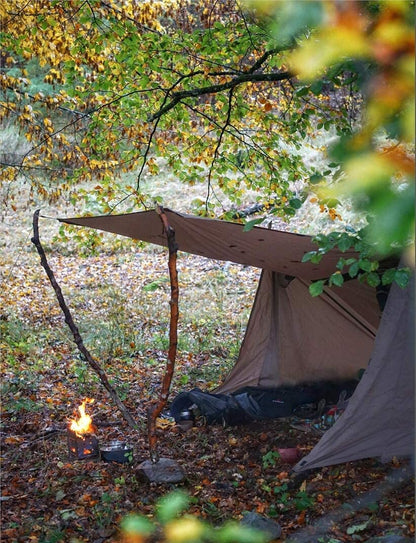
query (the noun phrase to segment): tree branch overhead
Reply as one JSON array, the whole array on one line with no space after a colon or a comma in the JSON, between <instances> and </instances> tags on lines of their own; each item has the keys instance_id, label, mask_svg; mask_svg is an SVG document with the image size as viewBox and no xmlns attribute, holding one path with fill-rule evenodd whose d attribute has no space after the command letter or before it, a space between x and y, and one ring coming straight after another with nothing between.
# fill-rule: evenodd
<instances>
[{"instance_id":1,"label":"tree branch overhead","mask_svg":"<svg viewBox=\"0 0 416 543\"><path fill-rule=\"evenodd\" d=\"M248 72L237 76L225 83L206 86L188 90L173 92L171 95L172 99L164 107L148 118L149 122L152 122L161 117L176 106L178 103L187 98L201 96L209 94L215 94L238 87L240 85L245 84L250 82L254 83L263 82L277 82L291 79L294 75L288 71L281 71L283 72L271 73L254 73Z\"/></svg>"}]
</instances>

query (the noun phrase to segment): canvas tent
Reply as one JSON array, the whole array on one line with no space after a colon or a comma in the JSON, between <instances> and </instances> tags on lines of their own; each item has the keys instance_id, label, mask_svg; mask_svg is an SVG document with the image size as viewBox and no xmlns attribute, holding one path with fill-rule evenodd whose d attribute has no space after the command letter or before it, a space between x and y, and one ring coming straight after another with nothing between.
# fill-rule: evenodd
<instances>
[{"instance_id":1,"label":"canvas tent","mask_svg":"<svg viewBox=\"0 0 416 543\"><path fill-rule=\"evenodd\" d=\"M326 289L320 297L312 298L307 290L311 281L329 277L335 270L339 257L348 258L351 254L332 251L317 264L301 262L304 253L316 249L310 237L257 227L247 231L239 224L181 214L165 209L169 223L174 229L179 250L213 259L228 261L262 268L261 279L237 363L218 391L231 392L245 386L277 387L281 385L326 379L350 378L363 368L367 368L344 414L324 436L310 454L295 466L296 471L374 456L412 455L414 443L414 374L411 335L412 308L409 289L392 288L383 316L374 289L356 280L347 281L342 288ZM160 217L154 210L120 215L58 219L66 223L94 228L161 245L167 244Z\"/></svg>"}]
</instances>

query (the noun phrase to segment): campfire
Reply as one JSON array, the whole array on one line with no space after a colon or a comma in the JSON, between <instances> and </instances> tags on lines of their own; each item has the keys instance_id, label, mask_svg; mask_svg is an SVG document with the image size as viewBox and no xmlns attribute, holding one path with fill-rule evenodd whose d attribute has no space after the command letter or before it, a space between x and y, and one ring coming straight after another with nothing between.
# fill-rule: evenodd
<instances>
[{"instance_id":1,"label":"campfire","mask_svg":"<svg viewBox=\"0 0 416 543\"><path fill-rule=\"evenodd\" d=\"M95 435L95 430L91 416L86 413L85 409L87 403L90 404L94 402L94 399L86 398L78 408L79 417L70 421L67 431L68 448L70 458L79 459L94 457L98 456L99 451L98 446L98 441Z\"/></svg>"}]
</instances>

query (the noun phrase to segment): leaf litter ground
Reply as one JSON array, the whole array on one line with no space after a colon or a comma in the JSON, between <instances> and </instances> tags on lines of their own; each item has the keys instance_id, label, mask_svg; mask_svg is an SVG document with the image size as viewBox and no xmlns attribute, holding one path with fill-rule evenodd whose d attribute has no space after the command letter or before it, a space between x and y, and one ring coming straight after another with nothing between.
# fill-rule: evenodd
<instances>
[{"instance_id":1,"label":"leaf litter ground","mask_svg":"<svg viewBox=\"0 0 416 543\"><path fill-rule=\"evenodd\" d=\"M148 457L145 416L147 404L158 394L168 343L169 288L166 251L130 242L115 244L108 239L97 253L82 258L76 248L62 255L63 244L57 244L47 229L48 258L88 347L104 367L121 398L139 422L140 432L138 436L125 424L97 380L78 355L34 249L30 245L30 226L11 247L6 239L2 268L1 354L2 362L2 541L71 541L88 542L121 541L118 531L119 521L130 511L152 516L157 498L178 487L186 490L192 497L190 512L216 525L232 518L239 519L244 511L253 511L276 520L283 527L282 541L290 537L369 490L374 489L389 474L406 464L398 458L387 464L372 459L324 468L309 475L305 482L294 483L290 476L291 466L272 454L280 447L297 445L304 456L314 445L320 436L292 428L286 420L259 422L239 427L203 426L200 422L188 432L182 432L166 418L159 425L159 454L179 462L187 476L179 485L157 485L146 481L136 466ZM181 254L178 263L180 287L180 343L172 395L197 386L210 391L221 381L235 360L255 291L259 271ZM414 537L414 488L411 480L360 511L345 515L321 537L307 541L339 542L365 541L371 536L392 533ZM97 426L97 436L101 444L113 439L127 440L135 446L132 464L105 463L99 460L72 461L68 457L65 425L84 396L96 399L90 411Z\"/></svg>"}]
</instances>

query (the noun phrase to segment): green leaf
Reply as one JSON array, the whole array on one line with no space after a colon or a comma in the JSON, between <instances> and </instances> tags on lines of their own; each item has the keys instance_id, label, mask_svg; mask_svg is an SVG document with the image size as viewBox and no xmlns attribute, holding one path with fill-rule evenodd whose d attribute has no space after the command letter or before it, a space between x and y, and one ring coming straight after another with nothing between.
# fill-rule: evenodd
<instances>
[{"instance_id":1,"label":"green leaf","mask_svg":"<svg viewBox=\"0 0 416 543\"><path fill-rule=\"evenodd\" d=\"M317 251L311 258L311 262L315 264L317 264L321 261L324 254L325 253L321 252Z\"/></svg>"},{"instance_id":2,"label":"green leaf","mask_svg":"<svg viewBox=\"0 0 416 543\"><path fill-rule=\"evenodd\" d=\"M410 277L410 269L408 268L403 268L396 270L394 278L395 282L402 288L405 288L408 284Z\"/></svg>"},{"instance_id":3,"label":"green leaf","mask_svg":"<svg viewBox=\"0 0 416 543\"><path fill-rule=\"evenodd\" d=\"M344 281L343 275L339 272L335 272L335 273L331 275L329 282L330 285L341 286L343 285Z\"/></svg>"},{"instance_id":4,"label":"green leaf","mask_svg":"<svg viewBox=\"0 0 416 543\"><path fill-rule=\"evenodd\" d=\"M367 231L367 238L374 246L379 254L390 254L393 248L407 247L410 240L414 239L414 223L415 197L414 182L409 182L408 188L401 191L395 191L390 187L381 184L372 190L370 203L368 206L368 212L373 216L373 220L369 224Z\"/></svg>"},{"instance_id":5,"label":"green leaf","mask_svg":"<svg viewBox=\"0 0 416 543\"><path fill-rule=\"evenodd\" d=\"M363 270L367 272L373 271L372 270L372 262L367 259L360 259L358 262L359 267Z\"/></svg>"},{"instance_id":6,"label":"green leaf","mask_svg":"<svg viewBox=\"0 0 416 543\"><path fill-rule=\"evenodd\" d=\"M299 98L300 97L304 96L308 94L310 89L309 86L303 86L296 90L296 94Z\"/></svg>"},{"instance_id":7,"label":"green leaf","mask_svg":"<svg viewBox=\"0 0 416 543\"><path fill-rule=\"evenodd\" d=\"M314 498L310 496L304 491L299 491L296 495L295 500L294 498L294 503L297 510L302 511L307 509L314 505Z\"/></svg>"},{"instance_id":8,"label":"green leaf","mask_svg":"<svg viewBox=\"0 0 416 543\"><path fill-rule=\"evenodd\" d=\"M347 534L350 535L366 530L368 526L370 521L368 520L363 523L358 525L355 525L347 528Z\"/></svg>"},{"instance_id":9,"label":"green leaf","mask_svg":"<svg viewBox=\"0 0 416 543\"><path fill-rule=\"evenodd\" d=\"M346 262L344 258L340 258L337 263L336 266L338 270L342 271L346 264Z\"/></svg>"},{"instance_id":10,"label":"green leaf","mask_svg":"<svg viewBox=\"0 0 416 543\"><path fill-rule=\"evenodd\" d=\"M216 532L216 540L220 543L234 543L238 541L240 543L265 543L268 539L265 533L236 523L231 521L226 524Z\"/></svg>"},{"instance_id":11,"label":"green leaf","mask_svg":"<svg viewBox=\"0 0 416 543\"><path fill-rule=\"evenodd\" d=\"M323 176L319 174L314 174L310 176L309 181L312 185L318 184L323 180Z\"/></svg>"},{"instance_id":12,"label":"green leaf","mask_svg":"<svg viewBox=\"0 0 416 543\"><path fill-rule=\"evenodd\" d=\"M255 226L263 222L263 220L262 218L258 218L249 221L245 223L243 230L245 232L252 230Z\"/></svg>"},{"instance_id":13,"label":"green leaf","mask_svg":"<svg viewBox=\"0 0 416 543\"><path fill-rule=\"evenodd\" d=\"M313 238L313 242L319 245L320 249L324 250L328 248L330 244L329 245L329 240L327 236L324 234L318 234Z\"/></svg>"},{"instance_id":14,"label":"green leaf","mask_svg":"<svg viewBox=\"0 0 416 543\"><path fill-rule=\"evenodd\" d=\"M341 237L338 242L338 248L339 248L341 252L344 252L351 248L352 242L352 241L349 235L344 233Z\"/></svg>"},{"instance_id":15,"label":"green leaf","mask_svg":"<svg viewBox=\"0 0 416 543\"><path fill-rule=\"evenodd\" d=\"M278 451L268 451L262 458L262 462L263 468L271 467L275 466L278 459L280 459L280 455Z\"/></svg>"},{"instance_id":16,"label":"green leaf","mask_svg":"<svg viewBox=\"0 0 416 543\"><path fill-rule=\"evenodd\" d=\"M294 198L289 201L290 206L294 208L295 209L299 209L302 205L302 201L298 198Z\"/></svg>"},{"instance_id":17,"label":"green leaf","mask_svg":"<svg viewBox=\"0 0 416 543\"><path fill-rule=\"evenodd\" d=\"M322 294L325 282L322 280L320 280L313 283L309 286L309 291L311 295L311 296L316 297Z\"/></svg>"},{"instance_id":18,"label":"green leaf","mask_svg":"<svg viewBox=\"0 0 416 543\"><path fill-rule=\"evenodd\" d=\"M181 491L176 491L165 496L158 501L157 506L157 516L159 520L163 523L165 523L179 515L183 511L188 507L189 503L189 496L185 492Z\"/></svg>"},{"instance_id":19,"label":"green leaf","mask_svg":"<svg viewBox=\"0 0 416 543\"><path fill-rule=\"evenodd\" d=\"M60 510L59 512L62 517L62 519L66 521L67 520L73 519L78 517L78 516L74 510L70 509L63 509L65 510Z\"/></svg>"},{"instance_id":20,"label":"green leaf","mask_svg":"<svg viewBox=\"0 0 416 543\"><path fill-rule=\"evenodd\" d=\"M285 214L290 216L294 216L296 214L296 210L294 208L290 207L286 207L285 210Z\"/></svg>"},{"instance_id":21,"label":"green leaf","mask_svg":"<svg viewBox=\"0 0 416 543\"><path fill-rule=\"evenodd\" d=\"M380 283L380 277L378 273L374 272L371 272L367 274L366 278L367 282L370 286L375 287L379 285Z\"/></svg>"},{"instance_id":22,"label":"green leaf","mask_svg":"<svg viewBox=\"0 0 416 543\"><path fill-rule=\"evenodd\" d=\"M148 536L155 531L155 527L150 520L143 516L133 514L131 515L125 516L121 522L121 527L122 531L129 535L139 535Z\"/></svg>"},{"instance_id":23,"label":"green leaf","mask_svg":"<svg viewBox=\"0 0 416 543\"><path fill-rule=\"evenodd\" d=\"M316 251L312 251L304 254L301 261L302 263L310 261L312 257L316 254Z\"/></svg>"},{"instance_id":24,"label":"green leaf","mask_svg":"<svg viewBox=\"0 0 416 543\"><path fill-rule=\"evenodd\" d=\"M300 35L308 28L312 28L321 22L323 15L323 9L320 1L310 0L307 6L302 2L275 2L276 7L275 22L272 28L275 40L280 44L290 43L295 38Z\"/></svg>"},{"instance_id":25,"label":"green leaf","mask_svg":"<svg viewBox=\"0 0 416 543\"><path fill-rule=\"evenodd\" d=\"M325 199L324 202L327 206L329 208L334 208L341 203L340 202L338 199L334 198L327 198L329 199Z\"/></svg>"},{"instance_id":26,"label":"green leaf","mask_svg":"<svg viewBox=\"0 0 416 543\"><path fill-rule=\"evenodd\" d=\"M146 292L153 292L157 290L158 288L162 288L164 283L165 283L169 280L166 278L162 278L154 281L143 286L142 290Z\"/></svg>"},{"instance_id":27,"label":"green leaf","mask_svg":"<svg viewBox=\"0 0 416 543\"><path fill-rule=\"evenodd\" d=\"M311 92L315 95L319 95L322 91L324 84L325 83L321 80L318 80L313 83L312 84L310 87Z\"/></svg>"},{"instance_id":28,"label":"green leaf","mask_svg":"<svg viewBox=\"0 0 416 543\"><path fill-rule=\"evenodd\" d=\"M392 268L385 271L382 276L382 284L384 285L388 285L392 283L394 281L396 272L396 268Z\"/></svg>"},{"instance_id":29,"label":"green leaf","mask_svg":"<svg viewBox=\"0 0 416 543\"><path fill-rule=\"evenodd\" d=\"M351 278L355 278L357 275L360 267L358 261L355 261L355 262L351 264L348 272Z\"/></svg>"}]
</instances>

